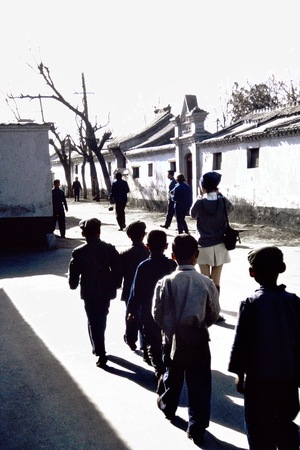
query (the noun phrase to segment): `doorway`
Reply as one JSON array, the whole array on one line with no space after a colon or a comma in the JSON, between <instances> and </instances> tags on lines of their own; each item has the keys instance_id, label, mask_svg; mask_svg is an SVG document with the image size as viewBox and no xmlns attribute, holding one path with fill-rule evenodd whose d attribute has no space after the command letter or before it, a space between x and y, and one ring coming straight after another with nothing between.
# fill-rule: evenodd
<instances>
[{"instance_id":1,"label":"doorway","mask_svg":"<svg viewBox=\"0 0 300 450\"><path fill-rule=\"evenodd\" d=\"M190 152L188 155L187 153L185 160L186 158L186 168L187 180L186 180L189 185L192 186L192 155Z\"/></svg>"}]
</instances>

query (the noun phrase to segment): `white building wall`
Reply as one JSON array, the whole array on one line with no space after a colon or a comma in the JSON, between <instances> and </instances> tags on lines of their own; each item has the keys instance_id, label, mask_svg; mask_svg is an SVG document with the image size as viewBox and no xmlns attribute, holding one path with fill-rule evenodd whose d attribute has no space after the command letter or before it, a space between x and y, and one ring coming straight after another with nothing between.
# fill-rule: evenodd
<instances>
[{"instance_id":1,"label":"white building wall","mask_svg":"<svg viewBox=\"0 0 300 450\"><path fill-rule=\"evenodd\" d=\"M5 218L28 217L47 217L52 215L51 173L49 152L48 129L48 125L15 125L0 125L0 147L1 161L0 184L0 217Z\"/></svg>"},{"instance_id":2,"label":"white building wall","mask_svg":"<svg viewBox=\"0 0 300 450\"><path fill-rule=\"evenodd\" d=\"M220 185L220 191L228 197L254 206L284 208L300 208L300 198L299 194L300 186L300 178L298 174L298 170L300 159L300 137L285 137L281 140L271 139L239 144L234 143L227 146L222 146L222 164L220 172L223 176ZM202 174L212 170L213 164L213 153L220 152L221 147L206 147L202 149L203 163ZM259 168L247 168L247 148L259 148Z\"/></svg>"},{"instance_id":3,"label":"white building wall","mask_svg":"<svg viewBox=\"0 0 300 450\"><path fill-rule=\"evenodd\" d=\"M55 164L52 164L52 168L51 172L52 180L57 179L59 179L61 183L60 188L64 189L66 186L66 181L65 172L62 165L59 163ZM81 178L80 174L79 177L80 178Z\"/></svg>"},{"instance_id":4,"label":"white building wall","mask_svg":"<svg viewBox=\"0 0 300 450\"><path fill-rule=\"evenodd\" d=\"M170 170L170 162L175 160L174 149L167 152L158 148L154 148L141 151L132 151L127 153L128 182L130 189L130 198L137 200L152 200L162 202L167 200L167 186L169 183L167 176L167 171ZM134 167L139 168L139 178L133 178ZM152 164L153 172L151 177L148 173L149 164Z\"/></svg>"},{"instance_id":5,"label":"white building wall","mask_svg":"<svg viewBox=\"0 0 300 450\"><path fill-rule=\"evenodd\" d=\"M157 147L153 148L138 150L133 150L126 153L126 168L119 168L115 158L105 154L105 159L107 165L111 161L111 173L110 178L112 183L115 179L114 175L119 169L123 174L123 179L128 182L130 190L129 199L140 202L153 200L159 202L163 202L167 201L167 189L169 182L166 171L170 170L170 164L175 161L174 147L166 151L165 148ZM60 179L62 189L66 186L65 174L62 165L58 162L52 165L52 179L56 178ZM100 189L106 190L104 179L99 162L95 159L95 164L97 172ZM86 164L85 173L87 189L91 189L90 168L89 164ZM78 176L73 171L72 182L76 175L81 182L81 164L78 162ZM138 167L139 169L139 178L133 178L133 170ZM151 176L148 175L149 164L152 164L153 171Z\"/></svg>"}]
</instances>

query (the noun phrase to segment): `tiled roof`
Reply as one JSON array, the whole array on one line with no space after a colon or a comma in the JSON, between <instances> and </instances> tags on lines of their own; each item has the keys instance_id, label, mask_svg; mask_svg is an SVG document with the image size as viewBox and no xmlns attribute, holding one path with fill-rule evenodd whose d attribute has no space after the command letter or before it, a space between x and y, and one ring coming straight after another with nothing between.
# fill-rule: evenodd
<instances>
[{"instance_id":1,"label":"tiled roof","mask_svg":"<svg viewBox=\"0 0 300 450\"><path fill-rule=\"evenodd\" d=\"M152 135L147 139L134 147L132 147L132 149L136 149L144 147L157 146L165 145L170 144L171 140L170 139L174 137L174 124L169 122L170 123L167 123L165 127L160 130L156 133Z\"/></svg>"},{"instance_id":2,"label":"tiled roof","mask_svg":"<svg viewBox=\"0 0 300 450\"><path fill-rule=\"evenodd\" d=\"M237 142L260 139L270 137L275 137L283 135L296 134L300 134L300 104L295 105L288 105L278 108L254 111L230 126L225 128L214 134L209 138L201 142L201 146L222 145L231 142Z\"/></svg>"},{"instance_id":3,"label":"tiled roof","mask_svg":"<svg viewBox=\"0 0 300 450\"><path fill-rule=\"evenodd\" d=\"M149 145L152 145L154 135L160 138L160 142L164 140L164 133L170 133L170 129L169 127L171 118L173 118L173 114L171 114L169 106L161 110L157 110L154 119L145 127L140 130L136 133L125 136L117 137L108 142L107 148L115 148L120 147L123 151L127 151L129 148L140 146L142 143L149 142Z\"/></svg>"},{"instance_id":4,"label":"tiled roof","mask_svg":"<svg viewBox=\"0 0 300 450\"><path fill-rule=\"evenodd\" d=\"M29 121L16 122L4 123L0 123L0 129L4 129L9 128L13 129L14 128L20 129L31 128L44 128L49 129L51 125L51 123L39 123L32 121L31 121L27 120Z\"/></svg>"}]
</instances>

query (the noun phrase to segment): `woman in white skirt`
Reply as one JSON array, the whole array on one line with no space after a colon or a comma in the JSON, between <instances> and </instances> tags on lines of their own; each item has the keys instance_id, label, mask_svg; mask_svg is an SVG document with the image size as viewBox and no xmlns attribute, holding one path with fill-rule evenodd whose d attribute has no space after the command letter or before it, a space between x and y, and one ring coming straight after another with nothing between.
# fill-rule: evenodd
<instances>
[{"instance_id":1,"label":"woman in white skirt","mask_svg":"<svg viewBox=\"0 0 300 450\"><path fill-rule=\"evenodd\" d=\"M213 171L205 174L201 178L199 187L200 195L193 204L190 211L191 217L197 220L197 230L199 237L198 241L199 245L199 252L198 263L202 274L207 276L213 280L220 293L220 281L223 264L231 262L229 253L224 244L224 234L226 227L226 221L225 206L228 216L233 210L233 204L219 192L218 186L221 180L221 174ZM225 320L221 315L218 320Z\"/></svg>"}]
</instances>

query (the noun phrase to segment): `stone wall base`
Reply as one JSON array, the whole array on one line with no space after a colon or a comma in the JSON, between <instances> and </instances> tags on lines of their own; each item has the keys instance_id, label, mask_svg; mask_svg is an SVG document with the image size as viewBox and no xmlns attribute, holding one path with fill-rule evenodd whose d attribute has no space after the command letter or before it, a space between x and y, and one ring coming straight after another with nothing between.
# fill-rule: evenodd
<instances>
[{"instance_id":1,"label":"stone wall base","mask_svg":"<svg viewBox=\"0 0 300 450\"><path fill-rule=\"evenodd\" d=\"M236 205L234 210L230 216L230 221L238 223L247 223L251 224L278 227L290 229L296 231L300 231L300 209L288 209L269 207L261 207L244 204L242 205Z\"/></svg>"},{"instance_id":2,"label":"stone wall base","mask_svg":"<svg viewBox=\"0 0 300 450\"><path fill-rule=\"evenodd\" d=\"M296 231L300 231L300 209L295 209L253 206L246 203L236 203L232 200L231 200L235 207L234 210L230 216L230 222L246 224L260 225L287 228ZM161 201L131 199L128 206L134 208L146 209L152 211L166 212L167 208L167 202Z\"/></svg>"}]
</instances>

